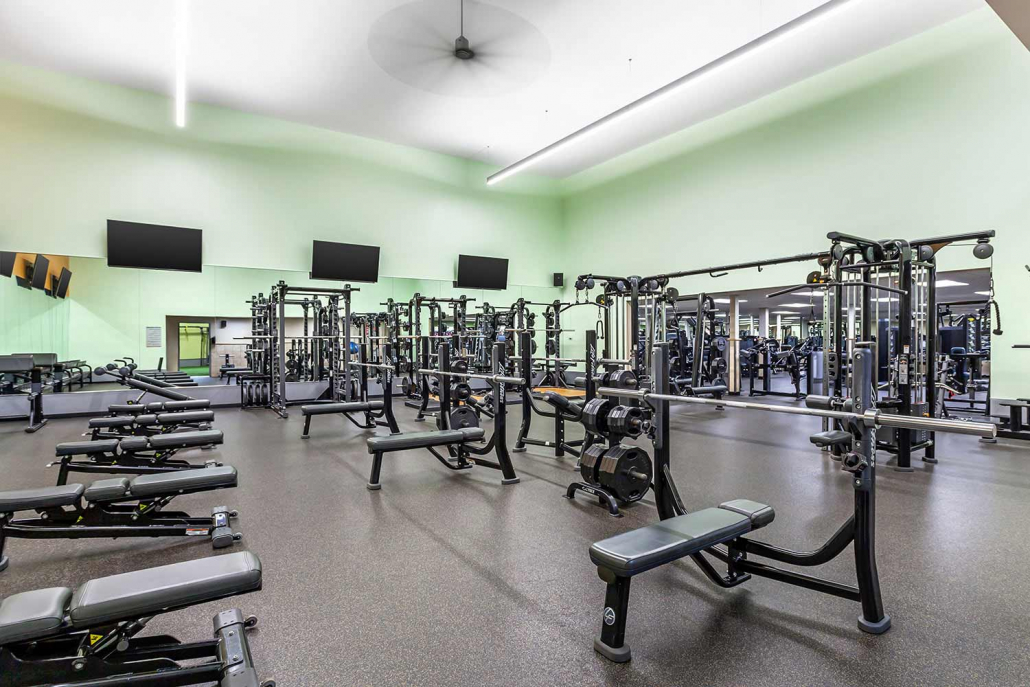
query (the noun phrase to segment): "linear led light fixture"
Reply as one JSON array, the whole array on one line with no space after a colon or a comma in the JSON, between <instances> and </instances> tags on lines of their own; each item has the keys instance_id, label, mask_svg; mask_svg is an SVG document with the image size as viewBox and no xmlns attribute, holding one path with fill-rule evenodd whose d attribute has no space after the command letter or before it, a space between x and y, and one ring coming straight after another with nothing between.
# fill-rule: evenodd
<instances>
[{"instance_id":1,"label":"linear led light fixture","mask_svg":"<svg viewBox=\"0 0 1030 687\"><path fill-rule=\"evenodd\" d=\"M683 87L781 39L803 27L826 17L854 0L829 0L820 6L753 40L603 117L497 172L486 179L487 185L494 185L516 174L616 122L679 91Z\"/></svg>"},{"instance_id":2,"label":"linear led light fixture","mask_svg":"<svg viewBox=\"0 0 1030 687\"><path fill-rule=\"evenodd\" d=\"M936 280L935 285L938 288L955 287L964 286L968 286L967 283L946 279L941 280Z\"/></svg>"},{"instance_id":3,"label":"linear led light fixture","mask_svg":"<svg viewBox=\"0 0 1030 687\"><path fill-rule=\"evenodd\" d=\"M176 0L175 31L175 122L177 127L182 128L186 126L186 67L188 43L189 0Z\"/></svg>"}]
</instances>

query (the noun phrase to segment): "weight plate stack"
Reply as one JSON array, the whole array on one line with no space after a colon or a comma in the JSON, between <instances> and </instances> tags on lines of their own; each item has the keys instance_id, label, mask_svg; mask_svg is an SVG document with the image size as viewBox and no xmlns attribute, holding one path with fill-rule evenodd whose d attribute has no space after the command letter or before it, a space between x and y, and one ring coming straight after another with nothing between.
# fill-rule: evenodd
<instances>
[{"instance_id":1,"label":"weight plate stack","mask_svg":"<svg viewBox=\"0 0 1030 687\"><path fill-rule=\"evenodd\" d=\"M454 385L452 393L455 398L460 401L467 401L472 395L472 388L467 384L463 383L459 383Z\"/></svg>"},{"instance_id":2,"label":"weight plate stack","mask_svg":"<svg viewBox=\"0 0 1030 687\"><path fill-rule=\"evenodd\" d=\"M598 472L598 483L621 502L632 502L641 499L646 493L652 481L653 475L652 461L646 451L639 447L621 444L608 450L602 458Z\"/></svg>"},{"instance_id":3,"label":"weight plate stack","mask_svg":"<svg viewBox=\"0 0 1030 687\"><path fill-rule=\"evenodd\" d=\"M608 399L602 398L594 398L585 404L583 410L582 422L587 430L595 434L602 435L606 435L608 431L608 425L607 418L610 408L610 403Z\"/></svg>"},{"instance_id":4,"label":"weight plate stack","mask_svg":"<svg viewBox=\"0 0 1030 687\"><path fill-rule=\"evenodd\" d=\"M635 389L637 385L637 379L633 371L623 369L609 373L608 383L611 387L623 389Z\"/></svg>"},{"instance_id":5,"label":"weight plate stack","mask_svg":"<svg viewBox=\"0 0 1030 687\"><path fill-rule=\"evenodd\" d=\"M607 418L609 432L615 435L633 438L639 437L643 430L644 414L642 408L620 405L612 409Z\"/></svg>"},{"instance_id":6,"label":"weight plate stack","mask_svg":"<svg viewBox=\"0 0 1030 687\"><path fill-rule=\"evenodd\" d=\"M475 428L479 427L479 419L473 409L467 406L460 406L451 411L449 416L450 426L453 429Z\"/></svg>"},{"instance_id":7,"label":"weight plate stack","mask_svg":"<svg viewBox=\"0 0 1030 687\"><path fill-rule=\"evenodd\" d=\"M580 461L580 472L585 482L592 484L598 484L598 471L607 447L601 443L593 443L582 455Z\"/></svg>"}]
</instances>

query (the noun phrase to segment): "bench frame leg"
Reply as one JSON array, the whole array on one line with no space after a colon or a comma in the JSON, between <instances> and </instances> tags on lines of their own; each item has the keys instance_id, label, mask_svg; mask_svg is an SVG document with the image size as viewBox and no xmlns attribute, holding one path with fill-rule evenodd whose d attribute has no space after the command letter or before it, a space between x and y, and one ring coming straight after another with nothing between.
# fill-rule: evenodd
<instances>
[{"instance_id":1,"label":"bench frame leg","mask_svg":"<svg viewBox=\"0 0 1030 687\"><path fill-rule=\"evenodd\" d=\"M311 422L311 415L307 415L305 418L303 431L301 437L303 439L309 439L309 434Z\"/></svg>"},{"instance_id":2,"label":"bench frame leg","mask_svg":"<svg viewBox=\"0 0 1030 687\"><path fill-rule=\"evenodd\" d=\"M367 483L366 488L372 491L381 489L380 477L382 464L383 452L377 452L373 454L373 460L369 482Z\"/></svg>"},{"instance_id":3,"label":"bench frame leg","mask_svg":"<svg viewBox=\"0 0 1030 687\"><path fill-rule=\"evenodd\" d=\"M628 610L631 578L617 576L609 570L598 567L598 575L607 583L600 638L594 640L594 650L606 658L617 663L623 663L631 660L631 649L625 642L625 629Z\"/></svg>"}]
</instances>

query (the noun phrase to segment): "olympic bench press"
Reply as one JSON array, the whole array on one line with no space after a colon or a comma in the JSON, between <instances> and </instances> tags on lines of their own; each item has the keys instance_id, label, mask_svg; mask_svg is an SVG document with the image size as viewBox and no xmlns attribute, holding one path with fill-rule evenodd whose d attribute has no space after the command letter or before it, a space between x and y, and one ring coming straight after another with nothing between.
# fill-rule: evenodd
<instances>
[{"instance_id":1,"label":"olympic bench press","mask_svg":"<svg viewBox=\"0 0 1030 687\"><path fill-rule=\"evenodd\" d=\"M393 435L400 432L393 412L392 391L395 366L366 362L368 357L367 344L361 344L359 351L360 361L348 363L359 368L359 383L360 399L355 401L314 403L301 406L301 410L305 419L301 439L309 438L311 417L321 415L342 415L356 426L363 429L373 429L378 426L388 427ZM368 393L369 370L375 370L383 392L383 400L369 400ZM385 345L383 355L384 360L392 360L391 346ZM364 413L364 422L360 423L352 417L352 413Z\"/></svg>"},{"instance_id":2,"label":"olympic bench press","mask_svg":"<svg viewBox=\"0 0 1030 687\"><path fill-rule=\"evenodd\" d=\"M47 466L61 465L57 485L66 484L69 472L80 472L114 474L148 474L203 467L185 460L172 458L178 451L193 448L201 448L223 444L223 434L219 429L193 432L180 432L147 436L137 436L76 442L64 442L55 447L55 455L61 460L50 462ZM207 466L217 465L216 461L206 461ZM88 460L74 460L79 456L85 456Z\"/></svg>"},{"instance_id":3,"label":"olympic bench press","mask_svg":"<svg viewBox=\"0 0 1030 687\"><path fill-rule=\"evenodd\" d=\"M218 683L221 687L274 687L274 681L259 681L252 659L246 632L257 625L257 617L245 617L239 609L226 610L213 616L214 639L186 644L169 635L137 637L154 616L262 589L262 569L258 557L248 551L200 560L184 562L89 580L76 589L58 587L34 590L7 596L0 604L0 686L58 685L86 687L144 685L180 686Z\"/></svg>"},{"instance_id":4,"label":"olympic bench press","mask_svg":"<svg viewBox=\"0 0 1030 687\"><path fill-rule=\"evenodd\" d=\"M214 548L225 548L242 537L232 532L228 524L238 514L223 506L215 507L210 517L193 517L184 512L163 510L176 496L236 487L238 483L237 471L230 465L139 476L133 479L119 478L99 480L87 486L80 484L63 484L52 487L0 492L0 572L10 564L4 552L6 538L57 539L180 536L202 536L210 539ZM15 512L35 510L39 517L31 519L14 519Z\"/></svg>"}]
</instances>

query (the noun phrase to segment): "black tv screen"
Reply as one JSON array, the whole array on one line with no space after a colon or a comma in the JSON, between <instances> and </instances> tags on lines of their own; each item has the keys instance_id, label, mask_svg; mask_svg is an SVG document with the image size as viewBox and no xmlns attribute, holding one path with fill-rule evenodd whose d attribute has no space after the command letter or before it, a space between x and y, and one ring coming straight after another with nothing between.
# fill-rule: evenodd
<instances>
[{"instance_id":1,"label":"black tv screen","mask_svg":"<svg viewBox=\"0 0 1030 687\"><path fill-rule=\"evenodd\" d=\"M15 252L0 252L0 276L7 277L11 277L13 274L13 270L17 255Z\"/></svg>"},{"instance_id":2,"label":"black tv screen","mask_svg":"<svg viewBox=\"0 0 1030 687\"><path fill-rule=\"evenodd\" d=\"M464 255L458 255L457 287L462 288L502 290L507 288L507 281L508 259L465 255Z\"/></svg>"},{"instance_id":3,"label":"black tv screen","mask_svg":"<svg viewBox=\"0 0 1030 687\"><path fill-rule=\"evenodd\" d=\"M314 240L312 246L311 279L317 279L356 282L377 282L378 278L380 247Z\"/></svg>"},{"instance_id":4,"label":"black tv screen","mask_svg":"<svg viewBox=\"0 0 1030 687\"><path fill-rule=\"evenodd\" d=\"M33 266L31 282L31 287L35 289L46 289L48 284L49 259L37 253Z\"/></svg>"},{"instance_id":5,"label":"black tv screen","mask_svg":"<svg viewBox=\"0 0 1030 687\"><path fill-rule=\"evenodd\" d=\"M108 266L196 272L202 272L202 230L114 220L108 220L107 237L107 254Z\"/></svg>"},{"instance_id":6,"label":"black tv screen","mask_svg":"<svg viewBox=\"0 0 1030 687\"><path fill-rule=\"evenodd\" d=\"M72 272L65 267L62 267L56 290L56 297L62 298L66 297L72 274Z\"/></svg>"}]
</instances>

